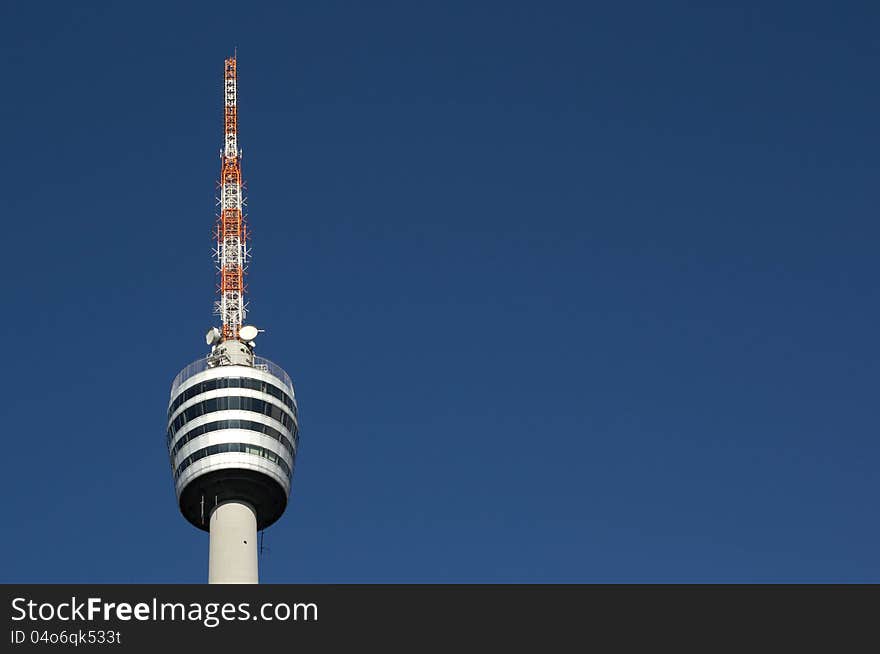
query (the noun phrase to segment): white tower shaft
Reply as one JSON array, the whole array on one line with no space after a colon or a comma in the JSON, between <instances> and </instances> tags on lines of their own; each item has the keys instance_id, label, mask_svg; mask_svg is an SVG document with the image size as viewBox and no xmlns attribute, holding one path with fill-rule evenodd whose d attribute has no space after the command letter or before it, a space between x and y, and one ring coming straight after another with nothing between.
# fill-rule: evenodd
<instances>
[{"instance_id":1,"label":"white tower shaft","mask_svg":"<svg viewBox=\"0 0 880 654\"><path fill-rule=\"evenodd\" d=\"M248 503L237 501L229 501L219 505L212 513L210 519L209 574L209 584L258 584L257 533L257 520L253 507Z\"/></svg>"}]
</instances>

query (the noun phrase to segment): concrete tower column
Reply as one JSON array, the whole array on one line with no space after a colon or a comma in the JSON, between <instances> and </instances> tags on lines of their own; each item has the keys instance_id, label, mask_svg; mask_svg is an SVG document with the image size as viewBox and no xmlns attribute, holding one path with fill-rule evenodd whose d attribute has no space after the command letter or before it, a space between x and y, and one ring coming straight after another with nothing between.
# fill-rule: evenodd
<instances>
[{"instance_id":1,"label":"concrete tower column","mask_svg":"<svg viewBox=\"0 0 880 654\"><path fill-rule=\"evenodd\" d=\"M257 530L257 518L253 508L249 503L238 501L228 501L220 504L210 515L209 584L258 584Z\"/></svg>"}]
</instances>

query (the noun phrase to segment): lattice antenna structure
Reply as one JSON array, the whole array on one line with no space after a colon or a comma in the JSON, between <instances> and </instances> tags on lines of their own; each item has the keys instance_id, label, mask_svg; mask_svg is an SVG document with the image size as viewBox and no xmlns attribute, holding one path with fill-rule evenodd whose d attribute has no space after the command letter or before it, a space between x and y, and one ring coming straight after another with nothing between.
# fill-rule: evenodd
<instances>
[{"instance_id":1,"label":"lattice antenna structure","mask_svg":"<svg viewBox=\"0 0 880 654\"><path fill-rule=\"evenodd\" d=\"M238 146L237 77L237 60L233 57L225 60L224 77L224 146L220 154L221 161L220 190L220 211L217 222L215 259L219 272L219 299L215 305L215 313L221 317L221 337L223 341L239 338L239 331L244 324L246 311L244 276L249 258L246 218L243 212L244 200L242 190L242 180L241 165L242 153Z\"/></svg>"}]
</instances>

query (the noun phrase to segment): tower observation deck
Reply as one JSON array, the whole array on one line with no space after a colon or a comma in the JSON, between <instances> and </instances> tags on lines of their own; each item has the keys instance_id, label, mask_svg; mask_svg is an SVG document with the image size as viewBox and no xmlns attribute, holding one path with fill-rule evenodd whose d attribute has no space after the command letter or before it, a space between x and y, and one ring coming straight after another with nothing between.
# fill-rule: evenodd
<instances>
[{"instance_id":1,"label":"tower observation deck","mask_svg":"<svg viewBox=\"0 0 880 654\"><path fill-rule=\"evenodd\" d=\"M222 326L211 328L205 338L211 350L207 356L186 366L173 380L169 402L166 439L179 510L191 524L210 533L209 583L258 583L256 532L276 523L287 507L299 438L298 412L293 383L285 370L270 361L253 355L258 329L244 324L246 312L244 277L248 256L241 184L241 155L237 145L237 75L236 58L226 59L224 79L225 117L225 143L221 152L220 211L217 224L217 248L215 252L220 278L216 311L221 316Z\"/></svg>"}]
</instances>

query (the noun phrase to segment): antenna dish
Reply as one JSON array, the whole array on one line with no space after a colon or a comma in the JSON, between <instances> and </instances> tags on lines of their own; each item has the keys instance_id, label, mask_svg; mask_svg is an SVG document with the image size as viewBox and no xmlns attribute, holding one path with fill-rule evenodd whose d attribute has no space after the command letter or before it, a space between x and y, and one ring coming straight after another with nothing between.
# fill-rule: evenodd
<instances>
[{"instance_id":1,"label":"antenna dish","mask_svg":"<svg viewBox=\"0 0 880 654\"><path fill-rule=\"evenodd\" d=\"M259 332L257 328L253 326L242 326L239 331L239 338L244 341L250 341L254 340L257 336Z\"/></svg>"},{"instance_id":2,"label":"antenna dish","mask_svg":"<svg viewBox=\"0 0 880 654\"><path fill-rule=\"evenodd\" d=\"M215 327L211 327L208 331L205 336L206 344L211 346L215 345L219 343L221 338L221 333L219 329Z\"/></svg>"}]
</instances>

